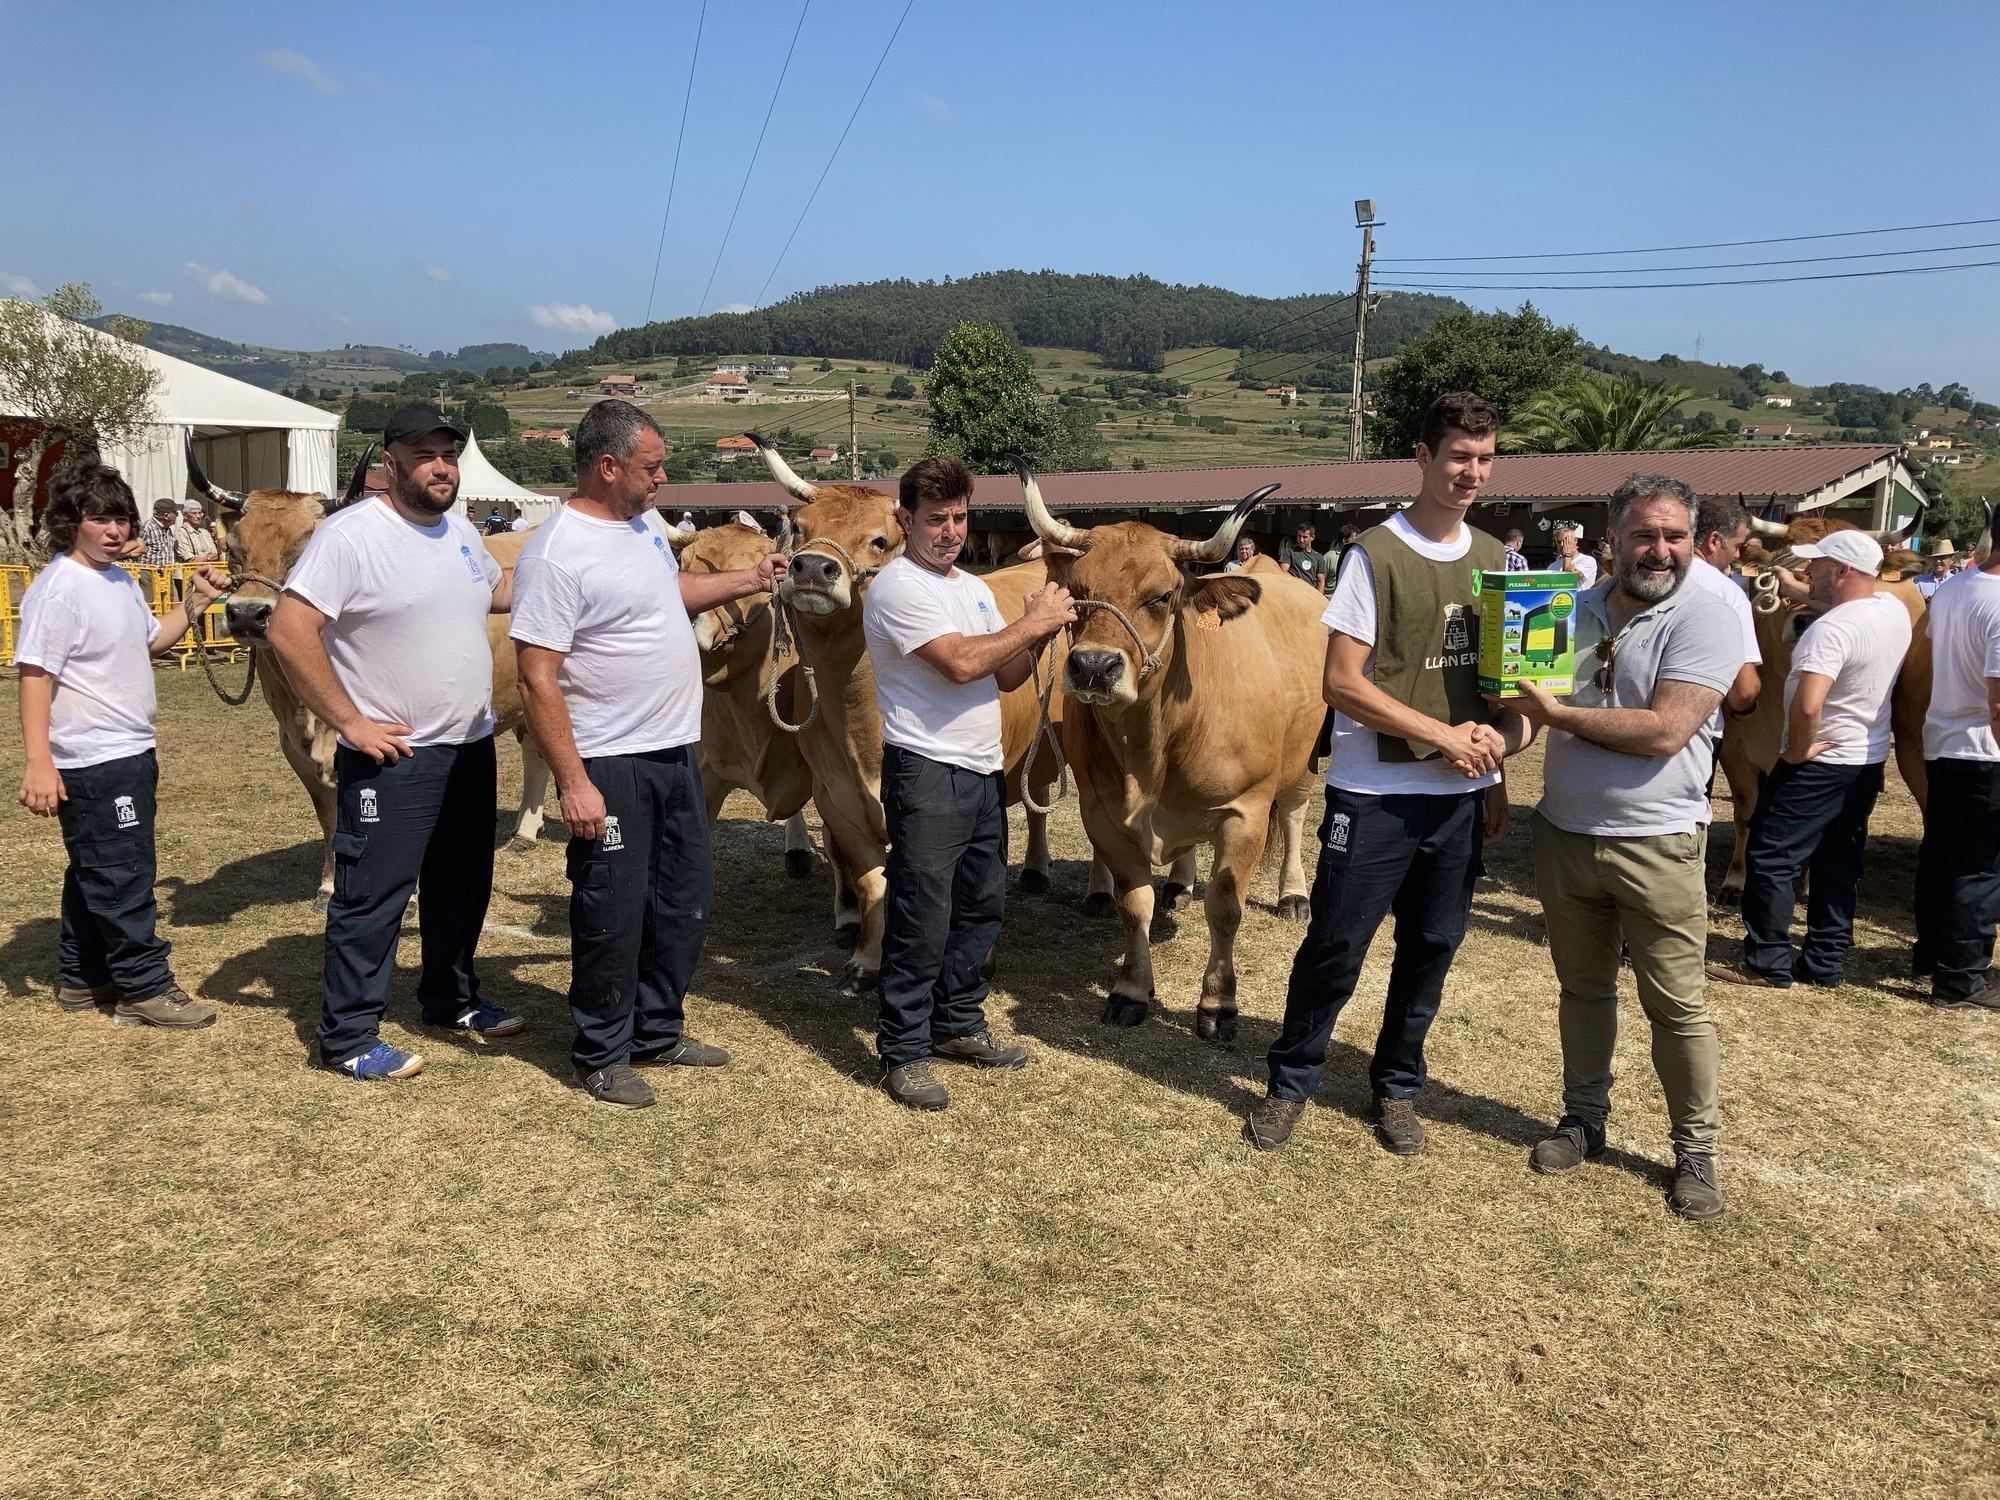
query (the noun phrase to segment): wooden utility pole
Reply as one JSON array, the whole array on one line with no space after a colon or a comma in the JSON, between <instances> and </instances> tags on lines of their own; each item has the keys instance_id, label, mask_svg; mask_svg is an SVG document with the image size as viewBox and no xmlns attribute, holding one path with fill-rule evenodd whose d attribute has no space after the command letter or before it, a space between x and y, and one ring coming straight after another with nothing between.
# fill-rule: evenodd
<instances>
[{"instance_id":1,"label":"wooden utility pole","mask_svg":"<svg viewBox=\"0 0 2000 1500\"><path fill-rule=\"evenodd\" d=\"M849 459L850 481L858 483L861 477L858 456L858 421L856 403L856 384L851 378L847 385L847 393L849 425Z\"/></svg>"},{"instance_id":2,"label":"wooden utility pole","mask_svg":"<svg viewBox=\"0 0 2000 1500\"><path fill-rule=\"evenodd\" d=\"M1351 460L1364 459L1364 370L1366 354L1366 331L1369 306L1369 271L1373 248L1373 228L1377 226L1372 200L1358 200L1355 205L1357 223L1363 234L1361 257L1358 269L1356 300L1356 323L1350 403L1349 451Z\"/></svg>"}]
</instances>

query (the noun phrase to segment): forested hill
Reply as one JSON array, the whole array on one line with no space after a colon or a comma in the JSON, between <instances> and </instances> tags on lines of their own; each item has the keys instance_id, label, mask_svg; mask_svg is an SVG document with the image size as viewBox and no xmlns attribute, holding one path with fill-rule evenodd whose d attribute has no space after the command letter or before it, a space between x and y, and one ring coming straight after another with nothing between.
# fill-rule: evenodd
<instances>
[{"instance_id":1,"label":"forested hill","mask_svg":"<svg viewBox=\"0 0 2000 1500\"><path fill-rule=\"evenodd\" d=\"M634 361L671 354L779 354L881 360L927 367L946 333L960 320L986 323L1008 331L1022 345L1084 349L1126 368L1157 371L1170 349L1206 344L1297 353L1352 353L1352 293L1318 293L1279 298L1256 297L1208 286L1169 285L1149 278L1001 271L939 282L901 279L814 289L753 312L713 314L621 329L596 340L593 360ZM1400 295L1382 300L1369 317L1369 355L1392 355L1442 315L1465 305L1445 296Z\"/></svg>"}]
</instances>

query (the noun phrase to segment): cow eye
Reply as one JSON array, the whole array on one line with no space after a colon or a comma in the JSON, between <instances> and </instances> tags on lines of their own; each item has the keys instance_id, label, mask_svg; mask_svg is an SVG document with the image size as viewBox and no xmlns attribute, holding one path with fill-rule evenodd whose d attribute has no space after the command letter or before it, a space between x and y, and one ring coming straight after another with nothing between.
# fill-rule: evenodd
<instances>
[{"instance_id":1,"label":"cow eye","mask_svg":"<svg viewBox=\"0 0 2000 1500\"><path fill-rule=\"evenodd\" d=\"M1169 607L1174 596L1174 590L1169 590L1151 601L1149 607L1155 609L1163 609Z\"/></svg>"},{"instance_id":2,"label":"cow eye","mask_svg":"<svg viewBox=\"0 0 2000 1500\"><path fill-rule=\"evenodd\" d=\"M888 543L886 536L879 535L872 539L872 547L877 550L886 550Z\"/></svg>"}]
</instances>

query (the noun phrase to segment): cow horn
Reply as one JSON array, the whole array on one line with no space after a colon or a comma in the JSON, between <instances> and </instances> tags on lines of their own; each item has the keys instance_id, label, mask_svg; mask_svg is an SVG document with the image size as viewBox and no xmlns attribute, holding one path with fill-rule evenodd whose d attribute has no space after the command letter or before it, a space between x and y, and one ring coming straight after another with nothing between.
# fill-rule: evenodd
<instances>
[{"instance_id":1,"label":"cow horn","mask_svg":"<svg viewBox=\"0 0 2000 1500\"><path fill-rule=\"evenodd\" d=\"M1772 522L1753 515L1747 518L1753 534L1774 539L1789 539L1790 524Z\"/></svg>"},{"instance_id":2,"label":"cow horn","mask_svg":"<svg viewBox=\"0 0 2000 1500\"><path fill-rule=\"evenodd\" d=\"M1918 498L1915 511L1908 523L1899 530L1884 530L1874 534L1879 543L1886 549L1897 547L1909 539L1916 531L1926 513L1927 507L1922 499Z\"/></svg>"},{"instance_id":3,"label":"cow horn","mask_svg":"<svg viewBox=\"0 0 2000 1500\"><path fill-rule=\"evenodd\" d=\"M1234 548L1237 537L1252 512L1269 496L1281 487L1274 482L1254 491L1238 502L1215 533L1206 540L1198 542L1186 539L1177 539L1172 547L1175 560L1181 562L1219 562L1227 559Z\"/></svg>"},{"instance_id":4,"label":"cow horn","mask_svg":"<svg viewBox=\"0 0 2000 1500\"><path fill-rule=\"evenodd\" d=\"M215 485L206 477L197 460L191 429L185 437L185 455L189 482L193 488L212 499L221 509L240 514L246 504L245 499L242 495Z\"/></svg>"},{"instance_id":5,"label":"cow horn","mask_svg":"<svg viewBox=\"0 0 2000 1500\"><path fill-rule=\"evenodd\" d=\"M682 531L678 526L668 526L667 533L669 545L676 558L695 540L698 533Z\"/></svg>"},{"instance_id":6,"label":"cow horn","mask_svg":"<svg viewBox=\"0 0 2000 1500\"><path fill-rule=\"evenodd\" d=\"M1087 550L1090 545L1090 530L1077 528L1055 518L1046 506L1027 461L1021 455L1010 455L1024 490L1024 506L1027 518L1036 535L1047 545L1071 549L1079 553Z\"/></svg>"},{"instance_id":7,"label":"cow horn","mask_svg":"<svg viewBox=\"0 0 2000 1500\"><path fill-rule=\"evenodd\" d=\"M746 434L757 447L768 469L787 492L802 501L810 503L818 498L819 489L798 476L782 458L773 444L759 434Z\"/></svg>"},{"instance_id":8,"label":"cow horn","mask_svg":"<svg viewBox=\"0 0 2000 1500\"><path fill-rule=\"evenodd\" d=\"M376 446L372 441L364 450L355 466L343 496L333 509L342 509L357 502L366 491L366 478Z\"/></svg>"}]
</instances>

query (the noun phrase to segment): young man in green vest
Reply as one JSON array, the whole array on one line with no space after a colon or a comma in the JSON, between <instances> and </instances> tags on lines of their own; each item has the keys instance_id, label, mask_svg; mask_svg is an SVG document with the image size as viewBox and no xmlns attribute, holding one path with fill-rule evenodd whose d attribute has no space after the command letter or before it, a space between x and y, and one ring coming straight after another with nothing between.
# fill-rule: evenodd
<instances>
[{"instance_id":1,"label":"young man in green vest","mask_svg":"<svg viewBox=\"0 0 2000 1500\"><path fill-rule=\"evenodd\" d=\"M1321 1079L1333 1024L1355 988L1369 944L1386 914L1395 913L1395 956L1371 1070L1377 1138L1393 1154L1415 1154L1425 1142L1412 1102L1426 1077L1423 1050L1451 961L1464 934L1483 845L1503 835L1509 817L1500 761L1528 744L1533 729L1512 710L1496 714L1478 691L1478 572L1506 569L1505 547L1465 519L1491 472L1499 424L1495 410L1477 395L1459 391L1438 397L1427 413L1414 453L1422 476L1417 500L1349 548L1323 621L1330 633L1322 690L1334 716L1326 805L1308 931L1291 970L1283 1028L1269 1055L1269 1096L1252 1111L1244 1135L1259 1150L1283 1146Z\"/></svg>"}]
</instances>

